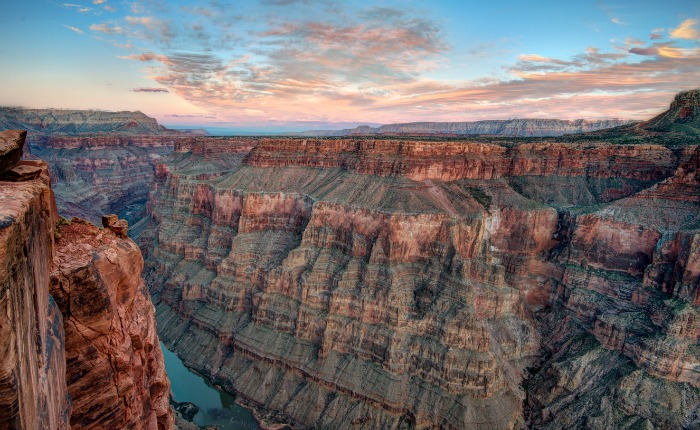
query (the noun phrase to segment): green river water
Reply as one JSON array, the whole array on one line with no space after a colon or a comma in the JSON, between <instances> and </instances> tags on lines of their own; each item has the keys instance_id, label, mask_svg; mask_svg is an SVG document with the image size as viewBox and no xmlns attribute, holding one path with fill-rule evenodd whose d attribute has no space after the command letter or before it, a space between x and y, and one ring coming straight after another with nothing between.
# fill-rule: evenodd
<instances>
[{"instance_id":1,"label":"green river water","mask_svg":"<svg viewBox=\"0 0 700 430\"><path fill-rule=\"evenodd\" d=\"M173 399L178 402L189 402L198 406L200 410L194 418L194 423L201 426L214 424L219 426L219 430L259 430L259 427L250 410L246 409L235 403L233 396L215 387L201 376L188 369L182 362L178 356L169 350L161 343L167 373L170 380Z\"/></svg>"}]
</instances>

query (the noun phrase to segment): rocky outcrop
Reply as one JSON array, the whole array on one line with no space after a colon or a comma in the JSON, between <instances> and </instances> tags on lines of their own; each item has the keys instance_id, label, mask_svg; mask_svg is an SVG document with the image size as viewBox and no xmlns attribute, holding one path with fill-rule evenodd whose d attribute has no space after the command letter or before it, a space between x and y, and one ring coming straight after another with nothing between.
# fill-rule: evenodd
<instances>
[{"instance_id":1,"label":"rocky outcrop","mask_svg":"<svg viewBox=\"0 0 700 430\"><path fill-rule=\"evenodd\" d=\"M582 133L626 125L633 121L627 120L612 119L604 120L589 120L527 119L511 119L507 120L487 120L468 122L422 122L391 124L383 125L379 127L360 126L353 129L333 130L316 130L288 134L292 136L315 137L363 136L380 135L397 136L401 135L416 136L434 135L443 136L478 135L496 135L518 137L531 137L560 136L566 134Z\"/></svg>"},{"instance_id":2,"label":"rocky outcrop","mask_svg":"<svg viewBox=\"0 0 700 430\"><path fill-rule=\"evenodd\" d=\"M0 180L0 337L0 428L15 429L124 428L172 429L172 413L168 407L169 387L158 342L152 305L140 275L142 260L136 244L127 239L118 239L111 230L100 230L82 221L69 225L59 220L46 163L34 160L23 160L11 169L20 172L39 171L39 175L25 174L13 178L12 182ZM4 133L20 145L24 144L24 132Z\"/></svg>"},{"instance_id":3,"label":"rocky outcrop","mask_svg":"<svg viewBox=\"0 0 700 430\"><path fill-rule=\"evenodd\" d=\"M26 136L26 131L18 131L9 130L0 132L0 161L0 176L17 165L21 157Z\"/></svg>"},{"instance_id":4,"label":"rocky outcrop","mask_svg":"<svg viewBox=\"0 0 700 430\"><path fill-rule=\"evenodd\" d=\"M74 428L89 429L172 429L173 419L169 404L169 387L155 325L154 310L141 275L143 262L139 249L131 240L118 237L111 229L99 229L85 221L75 219L70 223L62 223L56 231L60 237L56 245L55 265L51 275L50 290L64 318L68 390L74 403L70 422Z\"/></svg>"},{"instance_id":5,"label":"rocky outcrop","mask_svg":"<svg viewBox=\"0 0 700 430\"><path fill-rule=\"evenodd\" d=\"M199 148L185 147L160 161L147 206L153 229L140 237L147 256L146 275L156 302L161 338L189 365L265 409L281 411L295 426L378 428L416 427L477 428L691 428L700 425L696 411L700 406L700 364L698 360L698 210L698 145L686 140L682 146L612 144L583 138L573 142L504 143L483 141L425 142L414 140L334 139L263 139L247 154L238 147L219 152L214 165ZM648 393L663 392L663 403Z\"/></svg>"},{"instance_id":6,"label":"rocky outcrop","mask_svg":"<svg viewBox=\"0 0 700 430\"><path fill-rule=\"evenodd\" d=\"M647 130L655 132L680 132L686 134L700 135L700 88L695 90L685 91L676 95L668 110L646 122L640 123L638 127Z\"/></svg>"}]
</instances>

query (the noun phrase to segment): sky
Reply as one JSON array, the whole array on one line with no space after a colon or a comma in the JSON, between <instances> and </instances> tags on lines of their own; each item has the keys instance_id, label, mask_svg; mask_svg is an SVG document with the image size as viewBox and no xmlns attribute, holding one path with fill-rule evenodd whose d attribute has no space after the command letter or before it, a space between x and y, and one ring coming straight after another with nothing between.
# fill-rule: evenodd
<instances>
[{"instance_id":1,"label":"sky","mask_svg":"<svg viewBox=\"0 0 700 430\"><path fill-rule=\"evenodd\" d=\"M368 1L307 0L185 1L142 0L0 0L0 106L143 111L167 126L197 126L245 131L293 131L419 121L468 121L484 119L531 118L591 119L610 118L646 119L665 109L678 91L700 87L700 2L696 1L474 1L462 0Z\"/></svg>"}]
</instances>

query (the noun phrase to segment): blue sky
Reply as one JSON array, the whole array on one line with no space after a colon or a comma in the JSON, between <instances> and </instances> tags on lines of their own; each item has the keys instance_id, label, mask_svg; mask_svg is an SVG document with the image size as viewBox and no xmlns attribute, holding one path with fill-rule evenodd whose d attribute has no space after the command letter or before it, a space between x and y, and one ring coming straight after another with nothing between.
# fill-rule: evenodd
<instances>
[{"instance_id":1,"label":"blue sky","mask_svg":"<svg viewBox=\"0 0 700 430\"><path fill-rule=\"evenodd\" d=\"M367 1L345 2L331 0L169 1L149 0L3 1L0 5L0 105L113 110L140 110L170 125L203 125L261 131L348 127L353 125L416 121L457 121L522 117L557 118L647 118L666 107L674 93L699 86L700 76L700 1L573 2L472 1Z\"/></svg>"}]
</instances>

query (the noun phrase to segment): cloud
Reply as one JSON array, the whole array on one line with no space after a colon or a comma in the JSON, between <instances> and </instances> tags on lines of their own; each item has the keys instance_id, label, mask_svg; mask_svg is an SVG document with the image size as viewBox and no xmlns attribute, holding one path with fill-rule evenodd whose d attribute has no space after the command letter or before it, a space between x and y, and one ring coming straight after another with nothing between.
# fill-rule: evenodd
<instances>
[{"instance_id":1,"label":"cloud","mask_svg":"<svg viewBox=\"0 0 700 430\"><path fill-rule=\"evenodd\" d=\"M698 23L698 19L686 19L676 28L670 30L670 36L673 38L691 40L695 40L700 39L700 32L695 27Z\"/></svg>"},{"instance_id":2,"label":"cloud","mask_svg":"<svg viewBox=\"0 0 700 430\"><path fill-rule=\"evenodd\" d=\"M639 39L631 37L626 37L625 40L625 45L633 45L640 46L645 45L645 42Z\"/></svg>"},{"instance_id":3,"label":"cloud","mask_svg":"<svg viewBox=\"0 0 700 430\"><path fill-rule=\"evenodd\" d=\"M135 92L154 93L169 93L169 91L165 88L157 88L143 87L141 88L136 88L131 91Z\"/></svg>"},{"instance_id":4,"label":"cloud","mask_svg":"<svg viewBox=\"0 0 700 430\"><path fill-rule=\"evenodd\" d=\"M647 56L657 55L658 53L658 48L656 47L648 47L644 48L633 48L628 51L630 53L638 55Z\"/></svg>"},{"instance_id":5,"label":"cloud","mask_svg":"<svg viewBox=\"0 0 700 430\"><path fill-rule=\"evenodd\" d=\"M98 5L105 3L108 0L92 0L92 3Z\"/></svg>"},{"instance_id":6,"label":"cloud","mask_svg":"<svg viewBox=\"0 0 700 430\"><path fill-rule=\"evenodd\" d=\"M618 25L626 25L617 17L612 17L610 21Z\"/></svg>"},{"instance_id":7,"label":"cloud","mask_svg":"<svg viewBox=\"0 0 700 430\"><path fill-rule=\"evenodd\" d=\"M90 30L107 34L111 35L122 34L123 30L118 24L111 22L104 22L106 23L94 24L90 25Z\"/></svg>"},{"instance_id":8,"label":"cloud","mask_svg":"<svg viewBox=\"0 0 700 430\"><path fill-rule=\"evenodd\" d=\"M154 21L152 17L146 16L137 17L133 16L126 16L125 19L127 23L134 25L142 25L147 27L151 27L154 25Z\"/></svg>"},{"instance_id":9,"label":"cloud","mask_svg":"<svg viewBox=\"0 0 700 430\"><path fill-rule=\"evenodd\" d=\"M622 42L613 42L608 46L591 46L578 53L559 57L524 52L490 79L449 81L430 78L429 71L438 69L449 60L442 57L450 50L440 23L424 12L386 7L360 8L345 2L318 0L266 0L267 15L252 15L243 8L233 10L222 2L210 1L204 6L168 6L168 2L146 3L149 7L171 7L167 13L151 15L139 2L129 16L103 24L113 37L106 41L129 49L120 58L141 63L145 76L175 95L221 119L248 123L335 122L386 122L431 120L440 121L514 117L602 118L611 116L641 118L648 116L650 107L664 107L672 94L700 80L700 56L696 49L683 46L680 41L648 44L631 35ZM500 49L498 44L475 44L470 55L479 55ZM653 29L651 34L666 35L666 29ZM181 19L172 19L175 12L185 16Z\"/></svg>"},{"instance_id":10,"label":"cloud","mask_svg":"<svg viewBox=\"0 0 700 430\"><path fill-rule=\"evenodd\" d=\"M167 114L162 116L172 118L202 118L213 119L217 118L216 115L208 114Z\"/></svg>"},{"instance_id":11,"label":"cloud","mask_svg":"<svg viewBox=\"0 0 700 430\"><path fill-rule=\"evenodd\" d=\"M146 52L141 54L132 54L125 56L119 56L120 59L135 60L145 62L156 61L167 62L167 57L163 55L159 55L152 52Z\"/></svg>"},{"instance_id":12,"label":"cloud","mask_svg":"<svg viewBox=\"0 0 700 430\"><path fill-rule=\"evenodd\" d=\"M65 25L65 23L63 26L79 34L83 34L84 33L83 30L80 29L69 25Z\"/></svg>"},{"instance_id":13,"label":"cloud","mask_svg":"<svg viewBox=\"0 0 700 430\"><path fill-rule=\"evenodd\" d=\"M663 35L660 33L653 33L653 32L649 34L649 38L653 40L657 40L663 38Z\"/></svg>"},{"instance_id":14,"label":"cloud","mask_svg":"<svg viewBox=\"0 0 700 430\"><path fill-rule=\"evenodd\" d=\"M73 9L77 12L83 14L89 13L93 10L92 8L83 6L78 4L70 3L63 3L59 6L66 8ZM95 13L98 14L100 13Z\"/></svg>"}]
</instances>

